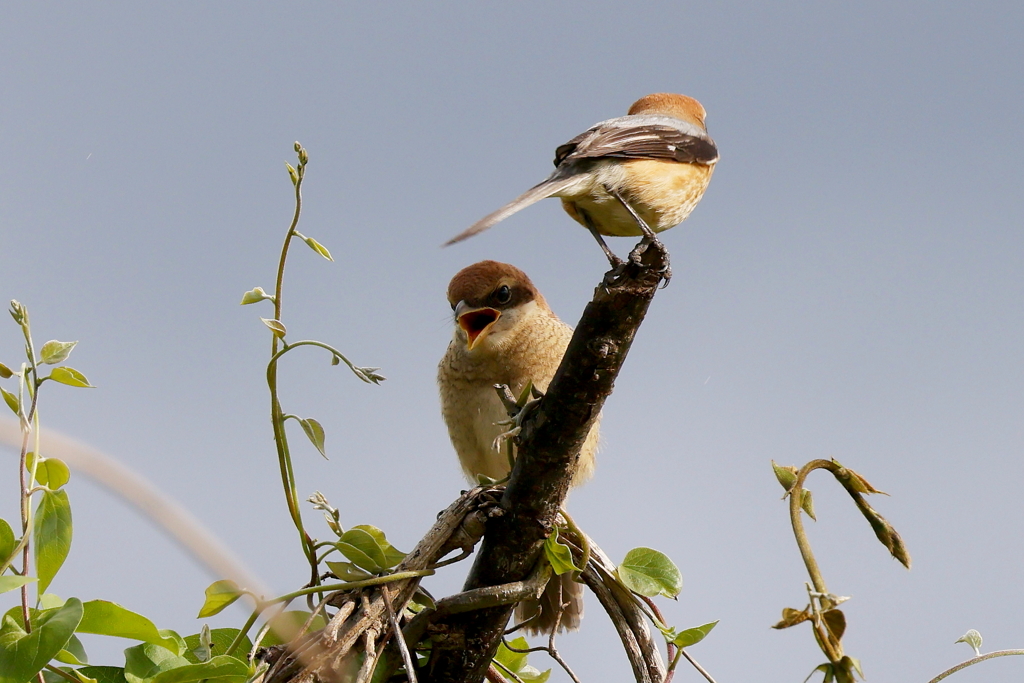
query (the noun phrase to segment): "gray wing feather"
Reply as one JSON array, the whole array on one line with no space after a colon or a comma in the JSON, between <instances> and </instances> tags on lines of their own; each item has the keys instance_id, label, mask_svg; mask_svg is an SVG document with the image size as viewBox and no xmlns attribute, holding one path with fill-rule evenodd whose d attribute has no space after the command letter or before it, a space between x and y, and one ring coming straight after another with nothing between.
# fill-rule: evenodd
<instances>
[{"instance_id":1,"label":"gray wing feather","mask_svg":"<svg viewBox=\"0 0 1024 683\"><path fill-rule=\"evenodd\" d=\"M552 177L531 188L511 202L481 219L464 231L446 242L443 246L448 246L473 236L489 228L520 210L556 193L572 184L577 179L571 175L564 177Z\"/></svg>"},{"instance_id":2,"label":"gray wing feather","mask_svg":"<svg viewBox=\"0 0 1024 683\"><path fill-rule=\"evenodd\" d=\"M687 163L711 164L718 160L718 151L713 141L708 138L691 135L675 127L655 124L625 127L596 127L562 145L556 152L556 166L578 159L590 159L603 157L661 159Z\"/></svg>"}]
</instances>

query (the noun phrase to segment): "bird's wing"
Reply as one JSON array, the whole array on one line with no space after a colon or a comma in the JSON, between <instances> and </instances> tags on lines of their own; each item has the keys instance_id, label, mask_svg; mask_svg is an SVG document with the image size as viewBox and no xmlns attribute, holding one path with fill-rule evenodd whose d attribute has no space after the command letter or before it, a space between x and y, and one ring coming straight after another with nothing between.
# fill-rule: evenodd
<instances>
[{"instance_id":1,"label":"bird's wing","mask_svg":"<svg viewBox=\"0 0 1024 683\"><path fill-rule=\"evenodd\" d=\"M576 176L559 177L553 176L530 189L511 202L481 219L462 232L446 242L443 246L447 246L464 240L485 230L518 211L558 192L576 181Z\"/></svg>"},{"instance_id":2,"label":"bird's wing","mask_svg":"<svg viewBox=\"0 0 1024 683\"><path fill-rule=\"evenodd\" d=\"M712 164L718 161L718 151L713 141L708 138L691 135L677 128L666 125L647 124L632 126L604 126L600 124L556 148L555 162L556 167L566 162L581 159L607 158L646 159L661 159L687 163Z\"/></svg>"}]
</instances>

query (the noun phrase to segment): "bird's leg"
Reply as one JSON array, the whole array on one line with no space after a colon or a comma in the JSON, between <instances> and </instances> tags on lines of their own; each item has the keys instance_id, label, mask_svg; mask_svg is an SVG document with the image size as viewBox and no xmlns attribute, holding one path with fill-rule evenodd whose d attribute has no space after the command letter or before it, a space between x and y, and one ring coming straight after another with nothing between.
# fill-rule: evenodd
<instances>
[{"instance_id":1,"label":"bird's leg","mask_svg":"<svg viewBox=\"0 0 1024 683\"><path fill-rule=\"evenodd\" d=\"M637 212L628 201L626 201L616 189L606 185L605 188L607 192L621 203L634 219L643 234L643 238L639 244L629 253L628 260L640 266L640 257L646 250L649 245L659 242L656 233L650 228L646 222ZM666 262L665 268L662 273L665 281L663 286L667 286L672 276L671 266ZM668 256L666 251L666 261Z\"/></svg>"},{"instance_id":2,"label":"bird's leg","mask_svg":"<svg viewBox=\"0 0 1024 683\"><path fill-rule=\"evenodd\" d=\"M613 268L618 268L622 266L623 262L619 257L612 252L605 241L591 218L587 212L577 206L577 212L582 218L585 225L604 252L610 263Z\"/></svg>"},{"instance_id":3,"label":"bird's leg","mask_svg":"<svg viewBox=\"0 0 1024 683\"><path fill-rule=\"evenodd\" d=\"M497 384L493 386L511 419L497 423L503 426L511 426L512 428L496 437L493 443L494 448L499 449L502 443L518 436L526 419L535 411L544 394L535 388L532 381L528 381L518 398L514 396L508 386L503 384ZM514 459L510 441L508 453L510 471L514 463Z\"/></svg>"}]
</instances>

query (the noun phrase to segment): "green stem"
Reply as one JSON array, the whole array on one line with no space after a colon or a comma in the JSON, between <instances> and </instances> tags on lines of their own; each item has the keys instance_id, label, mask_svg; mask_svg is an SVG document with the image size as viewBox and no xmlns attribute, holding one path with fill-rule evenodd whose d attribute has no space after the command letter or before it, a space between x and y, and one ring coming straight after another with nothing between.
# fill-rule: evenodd
<instances>
[{"instance_id":1,"label":"green stem","mask_svg":"<svg viewBox=\"0 0 1024 683\"><path fill-rule=\"evenodd\" d=\"M301 341L289 344L284 348L274 354L271 359L270 364L276 366L277 361L287 352L299 346L315 346L329 351L336 357L346 364L354 372L357 368L345 355L333 347L325 343L313 340L303 340ZM268 374L271 371L268 365Z\"/></svg>"},{"instance_id":2,"label":"green stem","mask_svg":"<svg viewBox=\"0 0 1024 683\"><path fill-rule=\"evenodd\" d=\"M26 353L30 370L23 363L19 384L19 403L25 418L21 424L22 432L22 444L19 462L19 475L22 530L22 576L28 576L30 564L30 545L28 541L31 522L31 494L29 488L35 479L39 460L38 447L38 427L37 410L39 385L38 370L31 333L28 310L23 308L20 324L26 343ZM30 609L28 599L28 583L20 588L22 613L25 631L31 634ZM37 452L30 472L26 469L29 438L33 432L33 422L35 429ZM23 410L24 390L31 396L30 409L26 415Z\"/></svg>"},{"instance_id":3,"label":"green stem","mask_svg":"<svg viewBox=\"0 0 1024 683\"><path fill-rule=\"evenodd\" d=\"M316 583L317 577L315 552L312 547L312 541L305 531L301 516L293 468L284 425L283 413L279 400L276 363L272 363L267 372L268 385L271 395L271 418L284 491L289 513L299 534L304 553L311 565L312 582ZM280 321L282 312L283 284L286 262L291 240L295 234L301 211L302 200L301 189L305 165L300 158L296 173L297 177L294 183L295 195L295 207L292 220L282 246L277 273L273 303L274 307L274 319ZM281 340L275 333L272 337L272 358L279 354ZM291 347L285 346L285 350Z\"/></svg>"},{"instance_id":4,"label":"green stem","mask_svg":"<svg viewBox=\"0 0 1024 683\"><path fill-rule=\"evenodd\" d=\"M1024 655L1024 649L1008 650L996 651L967 660L943 672L928 682L930 683L937 683L958 671L988 659L1005 656L1020 655Z\"/></svg>"},{"instance_id":5,"label":"green stem","mask_svg":"<svg viewBox=\"0 0 1024 683\"><path fill-rule=\"evenodd\" d=\"M44 666L47 670L73 683L81 683L80 679L52 665L48 664Z\"/></svg>"},{"instance_id":6,"label":"green stem","mask_svg":"<svg viewBox=\"0 0 1024 683\"><path fill-rule=\"evenodd\" d=\"M247 620L225 652L226 655L232 655L242 642L253 625L265 608L260 604L251 614Z\"/></svg>"},{"instance_id":7,"label":"green stem","mask_svg":"<svg viewBox=\"0 0 1024 683\"><path fill-rule=\"evenodd\" d=\"M670 681L679 662L682 656L683 652L683 648L678 648L666 672L666 681Z\"/></svg>"},{"instance_id":8,"label":"green stem","mask_svg":"<svg viewBox=\"0 0 1024 683\"><path fill-rule=\"evenodd\" d=\"M790 497L789 508L791 523L799 550L816 592L824 594L828 592L827 587L815 558L806 534L802 519L802 506L803 484L809 474L816 469L831 469L832 462L819 459L808 463L800 470L794 483L789 492Z\"/></svg>"},{"instance_id":9,"label":"green stem","mask_svg":"<svg viewBox=\"0 0 1024 683\"><path fill-rule=\"evenodd\" d=\"M563 506L559 511L563 518L564 518L569 529L579 540L582 553L579 567L580 572L584 571L589 563L591 556L591 545L588 536L584 533L567 512Z\"/></svg>"},{"instance_id":10,"label":"green stem","mask_svg":"<svg viewBox=\"0 0 1024 683\"><path fill-rule=\"evenodd\" d=\"M829 592L809 542L802 519L803 484L810 473L817 469L827 469L831 471L834 466L832 462L821 459L817 459L806 464L798 473L795 481L789 492L789 510L791 522L798 548L815 590L818 594L825 595ZM827 633L821 632L824 628L817 617L812 624L812 629L818 644L831 663L836 664L842 659L843 653L833 648ZM832 606L826 598L819 598L819 605L826 610Z\"/></svg>"},{"instance_id":11,"label":"green stem","mask_svg":"<svg viewBox=\"0 0 1024 683\"><path fill-rule=\"evenodd\" d=\"M340 591L348 591L366 587L433 575L435 571L430 569L412 570L357 581L334 584L323 584L298 590L268 601L269 605L311 594Z\"/></svg>"}]
</instances>

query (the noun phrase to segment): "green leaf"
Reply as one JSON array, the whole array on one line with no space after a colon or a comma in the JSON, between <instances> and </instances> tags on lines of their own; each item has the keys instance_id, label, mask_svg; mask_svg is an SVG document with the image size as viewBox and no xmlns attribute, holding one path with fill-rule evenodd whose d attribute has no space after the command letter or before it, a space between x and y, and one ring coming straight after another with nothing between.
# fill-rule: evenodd
<instances>
[{"instance_id":1,"label":"green leaf","mask_svg":"<svg viewBox=\"0 0 1024 683\"><path fill-rule=\"evenodd\" d=\"M813 520L816 521L816 518L813 505L812 494L810 490L806 489L802 489L801 503L801 507L806 514Z\"/></svg>"},{"instance_id":2,"label":"green leaf","mask_svg":"<svg viewBox=\"0 0 1024 683\"><path fill-rule=\"evenodd\" d=\"M313 418L298 419L303 430L309 439L325 459L327 458L324 447L325 441L325 433L321 424Z\"/></svg>"},{"instance_id":3,"label":"green leaf","mask_svg":"<svg viewBox=\"0 0 1024 683\"><path fill-rule=\"evenodd\" d=\"M250 670L249 665L244 661L224 655L213 656L210 661L198 664L190 664L164 670L151 679L151 683L186 683L207 679L216 680L220 683L245 683L249 676Z\"/></svg>"},{"instance_id":4,"label":"green leaf","mask_svg":"<svg viewBox=\"0 0 1024 683\"><path fill-rule=\"evenodd\" d=\"M209 638L210 658L220 655L226 655L227 650L239 632L239 629L231 628L209 629L204 626L209 632ZM203 646L201 633L185 636L184 641L186 647L183 656L194 664L202 662L195 651ZM229 656L245 661L253 645L248 636L243 636L240 644L235 653Z\"/></svg>"},{"instance_id":5,"label":"green leaf","mask_svg":"<svg viewBox=\"0 0 1024 683\"><path fill-rule=\"evenodd\" d=\"M291 164L286 162L286 166L293 185L298 185L299 178L296 170Z\"/></svg>"},{"instance_id":6,"label":"green leaf","mask_svg":"<svg viewBox=\"0 0 1024 683\"><path fill-rule=\"evenodd\" d=\"M550 536L546 539L544 548L546 556L554 572L559 575L575 571L581 571L581 569L574 564L570 548L559 541L557 527Z\"/></svg>"},{"instance_id":7,"label":"green leaf","mask_svg":"<svg viewBox=\"0 0 1024 683\"><path fill-rule=\"evenodd\" d=\"M277 336L281 338L284 338L287 332L285 325L279 321L274 319L267 319L261 317L261 319L268 328Z\"/></svg>"},{"instance_id":8,"label":"green leaf","mask_svg":"<svg viewBox=\"0 0 1024 683\"><path fill-rule=\"evenodd\" d=\"M697 644L706 637L719 621L716 621L704 624L700 626L684 630L677 635L672 641L675 645L681 648L685 648Z\"/></svg>"},{"instance_id":9,"label":"green leaf","mask_svg":"<svg viewBox=\"0 0 1024 683\"><path fill-rule=\"evenodd\" d=\"M251 290L245 292L239 305L246 305L256 303L263 300L267 300L274 301L274 296L266 293L262 287L256 287Z\"/></svg>"},{"instance_id":10,"label":"green leaf","mask_svg":"<svg viewBox=\"0 0 1024 683\"><path fill-rule=\"evenodd\" d=\"M80 674L78 670L70 667L56 667L61 671L71 676L73 680L83 683L98 683L95 678ZM43 669L42 673L45 683L67 683L67 679L48 669Z\"/></svg>"},{"instance_id":11,"label":"green leaf","mask_svg":"<svg viewBox=\"0 0 1024 683\"><path fill-rule=\"evenodd\" d=\"M771 463L776 477L779 482L787 492L792 488L796 481L797 475L797 468L790 466L780 466L773 459Z\"/></svg>"},{"instance_id":12,"label":"green leaf","mask_svg":"<svg viewBox=\"0 0 1024 683\"><path fill-rule=\"evenodd\" d=\"M37 603L37 607L40 609L50 609L62 606L65 604L66 600L55 594L51 593L43 593L38 596Z\"/></svg>"},{"instance_id":13,"label":"green leaf","mask_svg":"<svg viewBox=\"0 0 1024 683\"><path fill-rule=\"evenodd\" d=\"M24 585L37 580L35 577L10 575L6 575L4 576L0 576L0 594L8 592L19 588Z\"/></svg>"},{"instance_id":14,"label":"green leaf","mask_svg":"<svg viewBox=\"0 0 1024 683\"><path fill-rule=\"evenodd\" d=\"M77 669L77 672L93 679L99 683L127 683L124 674L124 670L122 667L100 666L89 666Z\"/></svg>"},{"instance_id":15,"label":"green leaf","mask_svg":"<svg viewBox=\"0 0 1024 683\"><path fill-rule=\"evenodd\" d=\"M355 525L352 529L364 531L372 536L377 545L382 549L385 557L384 568L390 568L398 564L405 558L407 554L394 548L386 538L385 533L380 529L371 525Z\"/></svg>"},{"instance_id":16,"label":"green leaf","mask_svg":"<svg viewBox=\"0 0 1024 683\"><path fill-rule=\"evenodd\" d=\"M512 651L502 642L499 647L494 659L515 673L519 671L526 662L528 657L527 653L521 653ZM529 649L529 644L524 637L520 637L510 642L511 646L517 649Z\"/></svg>"},{"instance_id":17,"label":"green leaf","mask_svg":"<svg viewBox=\"0 0 1024 683\"><path fill-rule=\"evenodd\" d=\"M124 673L127 683L148 683L162 672L192 665L189 661L183 657L174 654L165 648L148 643L143 643L136 646L125 649L125 669Z\"/></svg>"},{"instance_id":18,"label":"green leaf","mask_svg":"<svg viewBox=\"0 0 1024 683\"><path fill-rule=\"evenodd\" d=\"M48 378L63 384L75 387L94 388L83 374L73 368L66 366L54 368L51 372Z\"/></svg>"},{"instance_id":19,"label":"green leaf","mask_svg":"<svg viewBox=\"0 0 1024 683\"><path fill-rule=\"evenodd\" d=\"M525 682L536 683L546 683L551 673L550 669L542 672L527 663L528 653L512 652L502 641L495 656L494 660L509 670ZM525 637L520 637L509 643L513 648L526 650L530 647Z\"/></svg>"},{"instance_id":20,"label":"green leaf","mask_svg":"<svg viewBox=\"0 0 1024 683\"><path fill-rule=\"evenodd\" d=\"M245 593L233 580L221 580L213 583L205 590L206 599L199 613L197 618L205 618L217 614L237 600Z\"/></svg>"},{"instance_id":21,"label":"green leaf","mask_svg":"<svg viewBox=\"0 0 1024 683\"><path fill-rule=\"evenodd\" d=\"M8 406L16 415L20 415L20 403L18 397L14 394L0 387L0 394L2 394L4 401Z\"/></svg>"},{"instance_id":22,"label":"green leaf","mask_svg":"<svg viewBox=\"0 0 1024 683\"><path fill-rule=\"evenodd\" d=\"M7 521L0 518L0 565L4 564L12 555L17 545L17 540L11 527Z\"/></svg>"},{"instance_id":23,"label":"green leaf","mask_svg":"<svg viewBox=\"0 0 1024 683\"><path fill-rule=\"evenodd\" d=\"M82 602L72 597L60 608L41 611L32 624L32 633L27 633L11 615L5 615L0 626L0 683L25 683L43 668L68 643L81 619L83 611Z\"/></svg>"},{"instance_id":24,"label":"green leaf","mask_svg":"<svg viewBox=\"0 0 1024 683\"><path fill-rule=\"evenodd\" d=\"M78 665L83 665L88 663L88 659L87 654L82 643L76 636L72 635L68 642L60 652L56 655L55 659L60 662L67 664Z\"/></svg>"},{"instance_id":25,"label":"green leaf","mask_svg":"<svg viewBox=\"0 0 1024 683\"><path fill-rule=\"evenodd\" d=\"M175 655L183 654L176 638L164 636L149 619L112 602L101 600L94 600L84 603L84 616L76 632L133 639L165 648Z\"/></svg>"},{"instance_id":26,"label":"green leaf","mask_svg":"<svg viewBox=\"0 0 1024 683\"><path fill-rule=\"evenodd\" d=\"M41 459L36 469L36 481L52 490L57 490L66 484L70 478L70 471L66 464L61 460L54 458Z\"/></svg>"},{"instance_id":27,"label":"green leaf","mask_svg":"<svg viewBox=\"0 0 1024 683\"><path fill-rule=\"evenodd\" d=\"M67 493L62 490L57 491L43 491L33 522L33 527L36 570L39 580L39 593L45 592L68 555L72 540L72 515Z\"/></svg>"},{"instance_id":28,"label":"green leaf","mask_svg":"<svg viewBox=\"0 0 1024 683\"><path fill-rule=\"evenodd\" d=\"M310 617L310 612L301 610L291 610L280 613L270 620L271 628L266 635L260 645L264 647L283 644L289 642L297 636ZM325 628L326 622L322 615L318 614L313 620L309 628L310 632Z\"/></svg>"},{"instance_id":29,"label":"green leaf","mask_svg":"<svg viewBox=\"0 0 1024 683\"><path fill-rule=\"evenodd\" d=\"M0 378L7 379L13 376L13 371L9 367L2 363L0 363Z\"/></svg>"},{"instance_id":30,"label":"green leaf","mask_svg":"<svg viewBox=\"0 0 1024 683\"><path fill-rule=\"evenodd\" d=\"M377 573L387 568L386 560L383 549L369 532L364 529L354 527L343 534L335 545L342 554L356 565L370 572Z\"/></svg>"},{"instance_id":31,"label":"green leaf","mask_svg":"<svg viewBox=\"0 0 1024 683\"><path fill-rule=\"evenodd\" d=\"M309 247L326 259L333 262L333 258L327 248L322 245L314 239L310 237L303 236L303 239Z\"/></svg>"},{"instance_id":32,"label":"green leaf","mask_svg":"<svg viewBox=\"0 0 1024 683\"><path fill-rule=\"evenodd\" d=\"M377 372L381 368L373 367L359 367L351 366L350 369L358 378L365 382L378 385L387 378Z\"/></svg>"},{"instance_id":33,"label":"green leaf","mask_svg":"<svg viewBox=\"0 0 1024 683\"><path fill-rule=\"evenodd\" d=\"M682 591L682 576L675 564L664 554L651 548L639 547L629 551L616 571L620 580L628 589L645 596L652 597L660 594L673 599Z\"/></svg>"},{"instance_id":34,"label":"green leaf","mask_svg":"<svg viewBox=\"0 0 1024 683\"><path fill-rule=\"evenodd\" d=\"M980 650L983 640L980 632L974 629L969 629L965 634L958 639L955 643L960 643L962 642L967 644L974 649L977 656L980 656Z\"/></svg>"},{"instance_id":35,"label":"green leaf","mask_svg":"<svg viewBox=\"0 0 1024 683\"><path fill-rule=\"evenodd\" d=\"M52 340L45 343L40 350L40 359L43 363L53 365L60 363L66 360L78 342L64 342Z\"/></svg>"},{"instance_id":36,"label":"green leaf","mask_svg":"<svg viewBox=\"0 0 1024 683\"><path fill-rule=\"evenodd\" d=\"M339 579L346 582L366 580L374 575L360 568L351 562L339 562L327 561L326 564L332 573Z\"/></svg>"},{"instance_id":37,"label":"green leaf","mask_svg":"<svg viewBox=\"0 0 1024 683\"><path fill-rule=\"evenodd\" d=\"M418 605L423 608L436 609L436 603L432 596L423 588L419 586L414 594L410 605Z\"/></svg>"},{"instance_id":38,"label":"green leaf","mask_svg":"<svg viewBox=\"0 0 1024 683\"><path fill-rule=\"evenodd\" d=\"M16 323L20 326L24 324L27 314L25 307L16 300L11 300L10 303L11 308L9 312Z\"/></svg>"},{"instance_id":39,"label":"green leaf","mask_svg":"<svg viewBox=\"0 0 1024 683\"><path fill-rule=\"evenodd\" d=\"M210 660L212 656L212 639L209 626L205 624L197 637L198 645L189 648L186 657L191 661L194 657L196 661L193 663L202 663Z\"/></svg>"}]
</instances>

